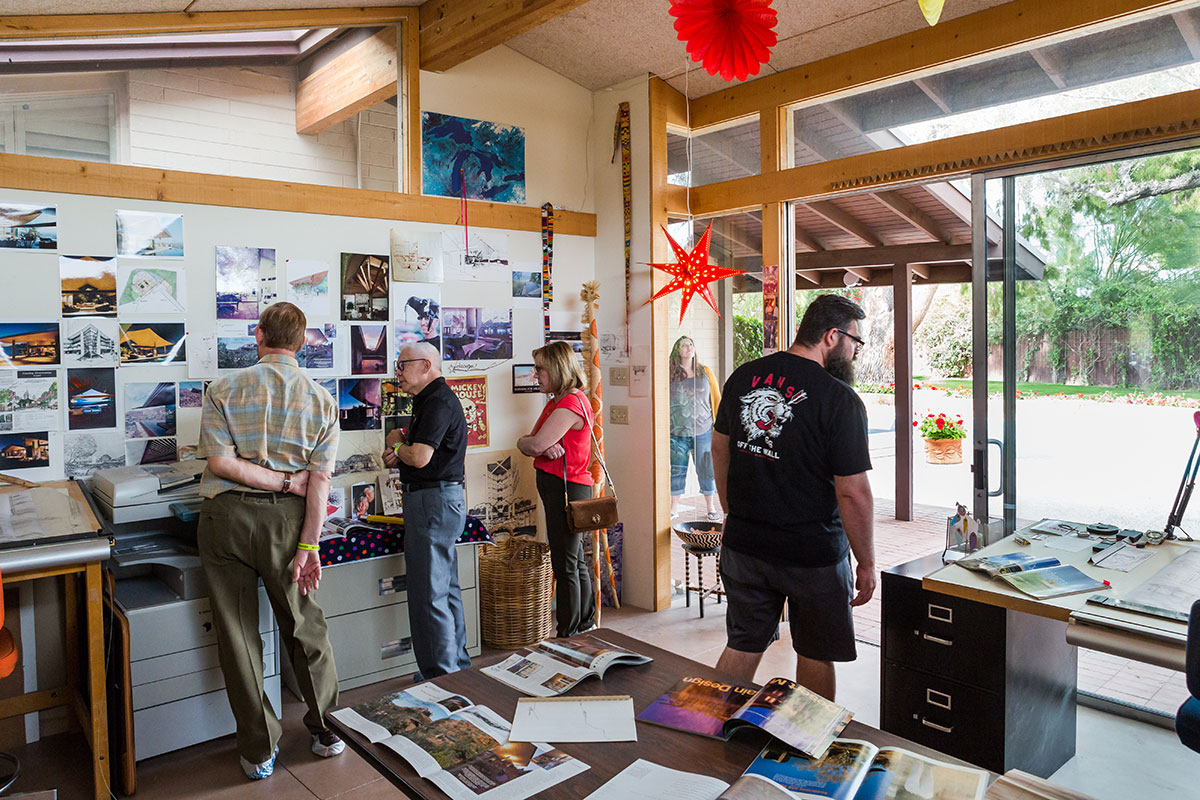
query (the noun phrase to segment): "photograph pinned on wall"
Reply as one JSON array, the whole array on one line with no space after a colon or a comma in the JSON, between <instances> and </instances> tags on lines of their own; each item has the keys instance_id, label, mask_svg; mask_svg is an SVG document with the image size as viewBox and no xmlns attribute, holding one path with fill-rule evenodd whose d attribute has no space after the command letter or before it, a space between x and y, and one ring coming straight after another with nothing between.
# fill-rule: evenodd
<instances>
[{"instance_id":1,"label":"photograph pinned on wall","mask_svg":"<svg viewBox=\"0 0 1200 800\"><path fill-rule=\"evenodd\" d=\"M344 518L345 514L346 500L346 490L343 486L329 489L326 510L326 518Z\"/></svg>"},{"instance_id":2,"label":"photograph pinned on wall","mask_svg":"<svg viewBox=\"0 0 1200 800\"><path fill-rule=\"evenodd\" d=\"M119 353L117 345L119 333L117 320L103 317L72 317L62 321L62 366L116 366L119 362Z\"/></svg>"},{"instance_id":3,"label":"photograph pinned on wall","mask_svg":"<svg viewBox=\"0 0 1200 800\"><path fill-rule=\"evenodd\" d=\"M414 397L402 393L398 380L388 378L381 380L382 412L384 416L412 415Z\"/></svg>"},{"instance_id":4,"label":"photograph pinned on wall","mask_svg":"<svg viewBox=\"0 0 1200 800\"><path fill-rule=\"evenodd\" d=\"M117 270L117 304L121 315L148 314L183 314L187 311L184 270L167 266L140 266L119 266Z\"/></svg>"},{"instance_id":5,"label":"photograph pinned on wall","mask_svg":"<svg viewBox=\"0 0 1200 800\"><path fill-rule=\"evenodd\" d=\"M126 442L126 463L130 466L168 463L180 460L176 438L153 438Z\"/></svg>"},{"instance_id":6,"label":"photograph pinned on wall","mask_svg":"<svg viewBox=\"0 0 1200 800\"><path fill-rule=\"evenodd\" d=\"M115 212L116 221L117 255L123 257L179 258L184 257L183 215L179 214L119 210Z\"/></svg>"},{"instance_id":7,"label":"photograph pinned on wall","mask_svg":"<svg viewBox=\"0 0 1200 800\"><path fill-rule=\"evenodd\" d=\"M336 401L338 394L337 378L322 378L320 379L314 379L314 381L319 387L323 389Z\"/></svg>"},{"instance_id":8,"label":"photograph pinned on wall","mask_svg":"<svg viewBox=\"0 0 1200 800\"><path fill-rule=\"evenodd\" d=\"M582 332L577 330L552 330L545 333L545 344L550 344L557 341L563 341L569 344L580 359L581 366L584 362L584 351L582 339Z\"/></svg>"},{"instance_id":9,"label":"photograph pinned on wall","mask_svg":"<svg viewBox=\"0 0 1200 800\"><path fill-rule=\"evenodd\" d=\"M380 380L376 378L350 378L338 380L339 423L342 431L378 430L381 428L381 403Z\"/></svg>"},{"instance_id":10,"label":"photograph pinned on wall","mask_svg":"<svg viewBox=\"0 0 1200 800\"><path fill-rule=\"evenodd\" d=\"M180 409L195 409L202 408L205 389L205 382L201 381L180 381L178 387L178 405Z\"/></svg>"},{"instance_id":11,"label":"photograph pinned on wall","mask_svg":"<svg viewBox=\"0 0 1200 800\"><path fill-rule=\"evenodd\" d=\"M262 310L275 301L276 267L276 251L271 248L261 248L217 245L215 249L216 275L217 319L258 319Z\"/></svg>"},{"instance_id":12,"label":"photograph pinned on wall","mask_svg":"<svg viewBox=\"0 0 1200 800\"><path fill-rule=\"evenodd\" d=\"M51 463L49 430L19 433L0 433L0 472L47 468Z\"/></svg>"},{"instance_id":13,"label":"photograph pinned on wall","mask_svg":"<svg viewBox=\"0 0 1200 800\"><path fill-rule=\"evenodd\" d=\"M383 425L385 442L390 434L396 430L400 430L403 436L407 437L407 432L411 428L412 418L412 414L404 415L383 416L384 427Z\"/></svg>"},{"instance_id":14,"label":"photograph pinned on wall","mask_svg":"<svg viewBox=\"0 0 1200 800\"><path fill-rule=\"evenodd\" d=\"M422 112L422 194L518 204L525 204L525 131L520 127L430 112Z\"/></svg>"},{"instance_id":15,"label":"photograph pinned on wall","mask_svg":"<svg viewBox=\"0 0 1200 800\"><path fill-rule=\"evenodd\" d=\"M0 205L0 248L35 251L57 250L57 206L47 206L5 203Z\"/></svg>"},{"instance_id":16,"label":"photograph pinned on wall","mask_svg":"<svg viewBox=\"0 0 1200 800\"><path fill-rule=\"evenodd\" d=\"M367 515L378 514L378 507L377 488L374 482L353 484L350 488L351 507L355 518L364 520Z\"/></svg>"},{"instance_id":17,"label":"photograph pinned on wall","mask_svg":"<svg viewBox=\"0 0 1200 800\"><path fill-rule=\"evenodd\" d=\"M94 256L73 256L59 255L61 302L62 317L83 316L112 317L117 316L117 277L114 257Z\"/></svg>"},{"instance_id":18,"label":"photograph pinned on wall","mask_svg":"<svg viewBox=\"0 0 1200 800\"><path fill-rule=\"evenodd\" d=\"M385 469L381 454L382 448L381 433L376 430L359 431L343 429L340 439L333 477L364 473L376 473Z\"/></svg>"},{"instance_id":19,"label":"photograph pinned on wall","mask_svg":"<svg viewBox=\"0 0 1200 800\"><path fill-rule=\"evenodd\" d=\"M393 283L391 287L391 302L393 313L394 344L397 355L403 345L423 341L427 341L441 352L441 287L436 285L409 283Z\"/></svg>"},{"instance_id":20,"label":"photograph pinned on wall","mask_svg":"<svg viewBox=\"0 0 1200 800\"><path fill-rule=\"evenodd\" d=\"M111 368L78 368L66 370L68 417L68 429L72 431L113 428L117 428L116 391L116 370Z\"/></svg>"},{"instance_id":21,"label":"photograph pinned on wall","mask_svg":"<svg viewBox=\"0 0 1200 800\"><path fill-rule=\"evenodd\" d=\"M125 434L127 439L136 439L169 436L175 436L177 431L176 418L176 384L169 382L146 382L124 384Z\"/></svg>"},{"instance_id":22,"label":"photograph pinned on wall","mask_svg":"<svg viewBox=\"0 0 1200 800\"><path fill-rule=\"evenodd\" d=\"M487 447L489 442L487 375L478 375L465 377L447 378L446 382L455 393L463 407L464 415L468 428L468 448Z\"/></svg>"},{"instance_id":23,"label":"photograph pinned on wall","mask_svg":"<svg viewBox=\"0 0 1200 800\"><path fill-rule=\"evenodd\" d=\"M334 344L337 328L335 324L327 323L318 327L312 327L306 328L304 344L297 353L297 360L300 367L312 371L331 371L334 367Z\"/></svg>"},{"instance_id":24,"label":"photograph pinned on wall","mask_svg":"<svg viewBox=\"0 0 1200 800\"><path fill-rule=\"evenodd\" d=\"M511 308L473 308L450 307L443 309L442 350L444 361L474 361L511 359L513 354Z\"/></svg>"},{"instance_id":25,"label":"photograph pinned on wall","mask_svg":"<svg viewBox=\"0 0 1200 800\"><path fill-rule=\"evenodd\" d=\"M55 430L60 429L58 371L54 369L44 370L22 370L14 372L0 372L0 431L15 432L43 429Z\"/></svg>"},{"instance_id":26,"label":"photograph pinned on wall","mask_svg":"<svg viewBox=\"0 0 1200 800\"><path fill-rule=\"evenodd\" d=\"M254 336L225 336L218 334L217 341L217 366L218 370L241 369L255 365L258 359L257 350L257 343Z\"/></svg>"},{"instance_id":27,"label":"photograph pinned on wall","mask_svg":"<svg viewBox=\"0 0 1200 800\"><path fill-rule=\"evenodd\" d=\"M390 232L390 248L392 279L395 282L441 283L444 279L440 234L435 232L409 232L399 228L393 228Z\"/></svg>"},{"instance_id":28,"label":"photograph pinned on wall","mask_svg":"<svg viewBox=\"0 0 1200 800\"><path fill-rule=\"evenodd\" d=\"M386 322L389 318L388 308L390 275L388 257L381 255L342 253L340 279L342 312L341 319L354 321L363 320Z\"/></svg>"},{"instance_id":29,"label":"photograph pinned on wall","mask_svg":"<svg viewBox=\"0 0 1200 800\"><path fill-rule=\"evenodd\" d=\"M330 317L332 313L330 299L330 267L328 263L320 261L296 259L284 259L284 266L287 283L287 300L295 305L303 312L310 323Z\"/></svg>"},{"instance_id":30,"label":"photograph pinned on wall","mask_svg":"<svg viewBox=\"0 0 1200 800\"><path fill-rule=\"evenodd\" d=\"M68 433L63 436L63 459L65 476L69 479L82 479L90 477L97 470L117 468L125 466L126 452L125 439L121 431L96 431L92 432Z\"/></svg>"},{"instance_id":31,"label":"photograph pinned on wall","mask_svg":"<svg viewBox=\"0 0 1200 800\"><path fill-rule=\"evenodd\" d=\"M0 322L0 368L7 368L23 366L43 366L58 365L60 361L60 327L58 322Z\"/></svg>"},{"instance_id":32,"label":"photograph pinned on wall","mask_svg":"<svg viewBox=\"0 0 1200 800\"><path fill-rule=\"evenodd\" d=\"M512 279L512 295L514 308L542 308L543 303L542 282L542 276L540 271L524 270L515 270L511 271Z\"/></svg>"},{"instance_id":33,"label":"photograph pinned on wall","mask_svg":"<svg viewBox=\"0 0 1200 800\"><path fill-rule=\"evenodd\" d=\"M533 538L538 534L538 521L536 473L531 460L516 449L467 454L465 458L466 492L469 499L467 514L476 517L490 530L505 528L517 535Z\"/></svg>"},{"instance_id":34,"label":"photograph pinned on wall","mask_svg":"<svg viewBox=\"0 0 1200 800\"><path fill-rule=\"evenodd\" d=\"M148 364L181 365L187 361L185 342L186 336L185 324L181 322L122 322L120 326L120 338L121 364Z\"/></svg>"},{"instance_id":35,"label":"photograph pinned on wall","mask_svg":"<svg viewBox=\"0 0 1200 800\"><path fill-rule=\"evenodd\" d=\"M539 393L539 385L535 365L531 364L514 364L512 367L512 394L527 393Z\"/></svg>"},{"instance_id":36,"label":"photograph pinned on wall","mask_svg":"<svg viewBox=\"0 0 1200 800\"><path fill-rule=\"evenodd\" d=\"M351 324L349 333L350 345L351 375L389 375L390 350L388 344L387 325Z\"/></svg>"},{"instance_id":37,"label":"photograph pinned on wall","mask_svg":"<svg viewBox=\"0 0 1200 800\"><path fill-rule=\"evenodd\" d=\"M449 230L442 233L443 264L446 282L473 281L490 281L508 283L511 279L508 238L506 233L486 229L472 228L468 236L464 238L463 230Z\"/></svg>"}]
</instances>

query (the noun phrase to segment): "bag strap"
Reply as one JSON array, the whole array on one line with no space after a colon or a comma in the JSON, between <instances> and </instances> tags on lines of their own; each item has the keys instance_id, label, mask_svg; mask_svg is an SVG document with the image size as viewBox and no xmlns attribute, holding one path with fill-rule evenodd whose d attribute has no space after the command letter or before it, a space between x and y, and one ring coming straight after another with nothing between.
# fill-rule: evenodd
<instances>
[{"instance_id":1,"label":"bag strap","mask_svg":"<svg viewBox=\"0 0 1200 800\"><path fill-rule=\"evenodd\" d=\"M586 413L584 420L589 432L591 439L589 450L589 462L593 453L599 462L604 473L608 486L611 490L613 498L617 499L617 492L604 460L600 453L598 441L595 435L594 426L588 421L592 416L591 408L585 405ZM564 485L564 502L568 507L571 501L567 493L566 452L564 446L564 454L562 458L562 474Z\"/></svg>"}]
</instances>

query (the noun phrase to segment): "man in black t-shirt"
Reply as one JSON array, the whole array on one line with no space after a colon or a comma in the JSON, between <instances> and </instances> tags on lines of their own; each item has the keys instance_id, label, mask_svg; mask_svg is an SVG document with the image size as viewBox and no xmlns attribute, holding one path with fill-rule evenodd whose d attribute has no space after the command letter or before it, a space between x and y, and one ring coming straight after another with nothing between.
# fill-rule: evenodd
<instances>
[{"instance_id":1,"label":"man in black t-shirt","mask_svg":"<svg viewBox=\"0 0 1200 800\"><path fill-rule=\"evenodd\" d=\"M421 677L430 678L470 667L455 545L465 526L464 461L467 444L467 426L460 401L441 375L441 356L428 341L403 346L394 369L400 388L414 397L412 422L406 436L398 429L387 437L384 459L386 465L399 471L402 484L405 530L406 579L412 644Z\"/></svg>"},{"instance_id":2,"label":"man in black t-shirt","mask_svg":"<svg viewBox=\"0 0 1200 800\"><path fill-rule=\"evenodd\" d=\"M796 681L833 700L836 688L834 662L856 659L851 607L868 602L876 585L873 545L873 498L866 473L870 468L865 407L853 389L853 361L863 344L857 323L866 315L854 302L836 295L821 295L809 306L791 348L742 365L726 382L714 427L712 454L718 494L727 514L721 556L721 576L728 594L727 645L716 667L752 681L765 649L776 636L783 603L787 601L793 645L797 655ZM851 571L849 555L852 551L857 566Z\"/></svg>"}]
</instances>

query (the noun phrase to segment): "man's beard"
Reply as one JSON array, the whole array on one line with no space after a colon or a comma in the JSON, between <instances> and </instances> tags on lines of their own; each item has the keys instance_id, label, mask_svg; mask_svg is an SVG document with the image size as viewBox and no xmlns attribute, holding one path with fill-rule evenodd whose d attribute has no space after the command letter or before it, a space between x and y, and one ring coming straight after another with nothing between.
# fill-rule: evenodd
<instances>
[{"instance_id":1,"label":"man's beard","mask_svg":"<svg viewBox=\"0 0 1200 800\"><path fill-rule=\"evenodd\" d=\"M855 382L854 365L852 360L839 356L832 356L827 358L824 365L826 370L834 377L852 386Z\"/></svg>"}]
</instances>

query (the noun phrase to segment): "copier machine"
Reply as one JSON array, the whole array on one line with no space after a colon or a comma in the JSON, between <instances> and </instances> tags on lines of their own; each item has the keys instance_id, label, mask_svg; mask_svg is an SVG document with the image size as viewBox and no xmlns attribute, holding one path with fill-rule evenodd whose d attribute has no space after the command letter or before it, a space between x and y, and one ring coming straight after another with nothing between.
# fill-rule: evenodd
<instances>
[{"instance_id":1,"label":"copier machine","mask_svg":"<svg viewBox=\"0 0 1200 800\"><path fill-rule=\"evenodd\" d=\"M109 520L115 542L109 567L114 572L116 602L129 621L130 659L136 760L140 760L232 733L235 729L220 670L207 589L196 548L196 524L200 502L199 480L205 461L188 461L169 464L122 467L94 472L89 489L102 514ZM277 626L263 587L259 587L259 631L262 638L264 688L278 715L281 711Z\"/></svg>"}]
</instances>

